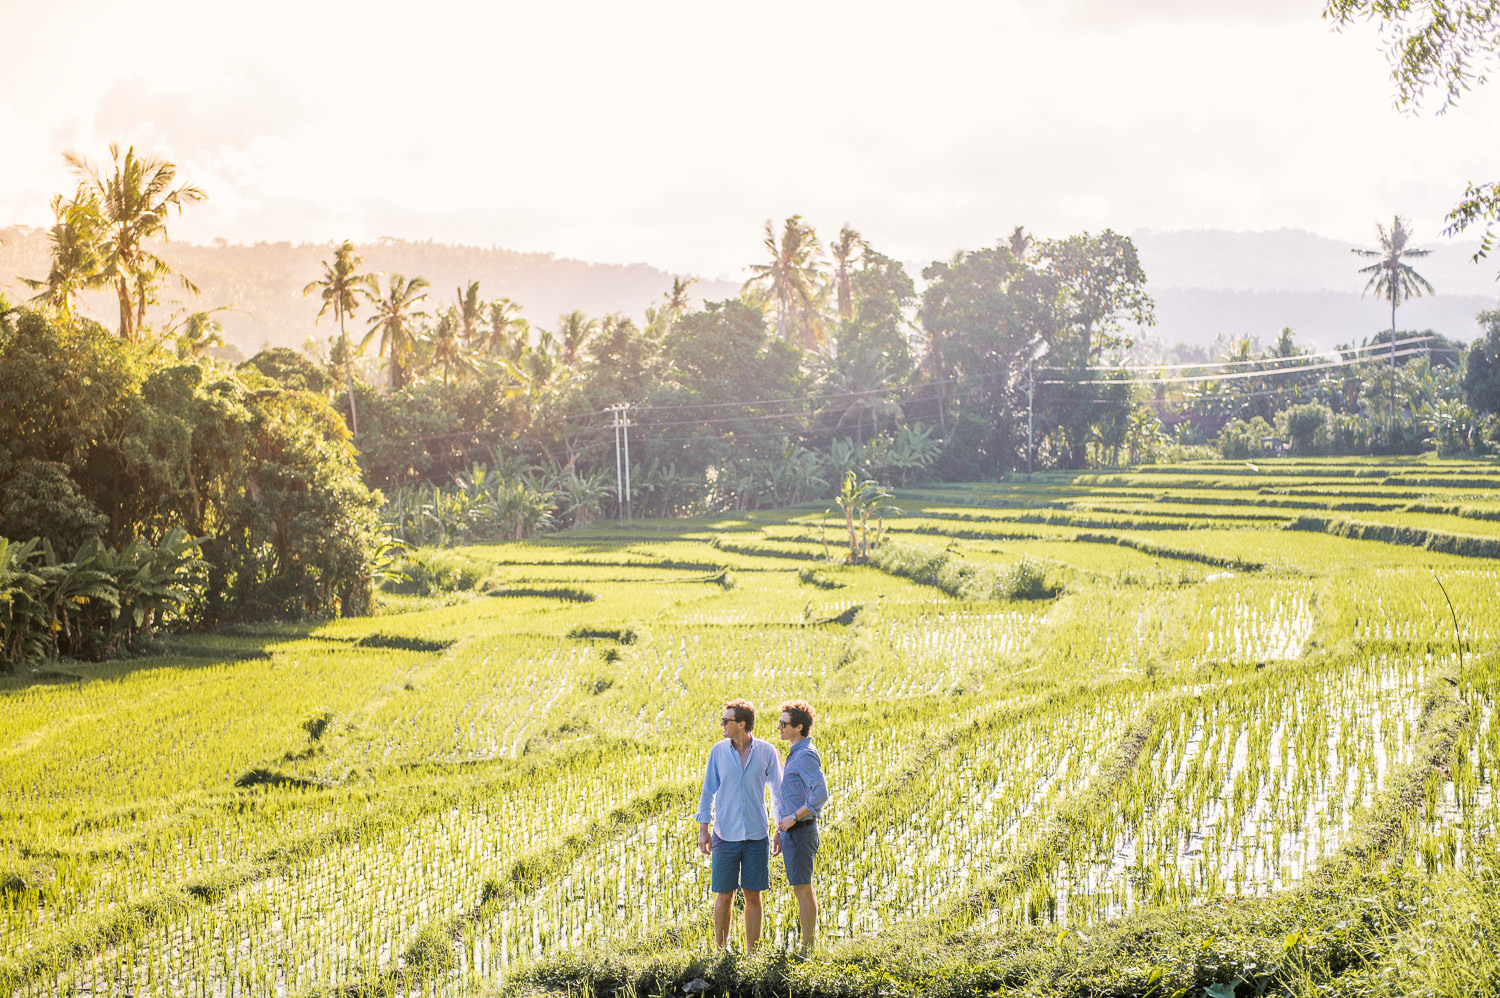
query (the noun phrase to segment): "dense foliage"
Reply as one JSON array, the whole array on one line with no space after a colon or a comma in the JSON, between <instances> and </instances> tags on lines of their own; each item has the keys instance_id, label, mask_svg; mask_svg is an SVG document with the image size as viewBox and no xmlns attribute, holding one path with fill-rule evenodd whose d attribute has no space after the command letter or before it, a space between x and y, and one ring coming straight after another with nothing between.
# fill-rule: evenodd
<instances>
[{"instance_id":1,"label":"dense foliage","mask_svg":"<svg viewBox=\"0 0 1500 998\"><path fill-rule=\"evenodd\" d=\"M318 393L283 388L249 364L238 370L166 358L111 335L94 323L62 315L22 310L0 335L0 410L15 415L0 425L0 535L24 545L38 539L29 554L60 565L64 555L85 572L106 555L131 561L147 550L161 552L170 538L197 537L205 567L202 573L185 571L195 558L178 558L184 573L172 585L192 590L171 613L200 625L242 618L367 612L379 539L375 494L362 484L344 423ZM119 642L96 635L80 642L64 634L58 650L107 649ZM111 596L82 593L77 600L108 606Z\"/></svg>"}]
</instances>

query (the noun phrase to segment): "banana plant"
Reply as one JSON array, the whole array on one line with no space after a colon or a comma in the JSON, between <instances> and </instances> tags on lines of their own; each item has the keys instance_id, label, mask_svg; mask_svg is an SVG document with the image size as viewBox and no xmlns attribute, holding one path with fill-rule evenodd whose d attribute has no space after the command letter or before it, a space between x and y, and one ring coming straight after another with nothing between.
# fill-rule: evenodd
<instances>
[{"instance_id":1,"label":"banana plant","mask_svg":"<svg viewBox=\"0 0 1500 998\"><path fill-rule=\"evenodd\" d=\"M0 665L10 669L19 662L39 658L46 654L50 638L49 621L44 596L46 580L39 570L40 538L33 538L24 542L14 542L0 537Z\"/></svg>"},{"instance_id":2,"label":"banana plant","mask_svg":"<svg viewBox=\"0 0 1500 998\"><path fill-rule=\"evenodd\" d=\"M103 566L106 558L104 545L96 538L91 538L80 547L71 561L61 560L47 540L43 540L41 573L45 581L45 600L49 617L48 628L57 651L73 657L90 654L89 639L92 629L85 623L91 615L97 623L102 614L111 615L119 612L119 596L110 573Z\"/></svg>"},{"instance_id":3,"label":"banana plant","mask_svg":"<svg viewBox=\"0 0 1500 998\"><path fill-rule=\"evenodd\" d=\"M890 503L893 497L890 490L871 479L859 480L852 471L846 473L840 491L835 497L835 504L844 513L849 545L849 562L863 561L873 548L877 547L883 535L884 518L888 515L899 515L901 511ZM874 539L870 537L869 523L872 517L876 519L877 525Z\"/></svg>"}]
</instances>

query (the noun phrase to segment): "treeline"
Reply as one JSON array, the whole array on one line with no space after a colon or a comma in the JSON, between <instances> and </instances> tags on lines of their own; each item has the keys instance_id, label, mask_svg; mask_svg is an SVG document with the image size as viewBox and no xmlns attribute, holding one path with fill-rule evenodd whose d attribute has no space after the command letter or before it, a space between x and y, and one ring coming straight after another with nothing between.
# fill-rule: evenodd
<instances>
[{"instance_id":1,"label":"treeline","mask_svg":"<svg viewBox=\"0 0 1500 998\"><path fill-rule=\"evenodd\" d=\"M0 471L0 625L5 639L2 666L49 652L93 659L125 647L144 648L160 627L209 625L238 620L366 613L370 610L376 562L385 538L377 517L378 496L363 484L346 426L321 394L287 388L248 363L238 368L188 361L121 339L92 322L49 311L14 310L0 303Z\"/></svg>"}]
</instances>

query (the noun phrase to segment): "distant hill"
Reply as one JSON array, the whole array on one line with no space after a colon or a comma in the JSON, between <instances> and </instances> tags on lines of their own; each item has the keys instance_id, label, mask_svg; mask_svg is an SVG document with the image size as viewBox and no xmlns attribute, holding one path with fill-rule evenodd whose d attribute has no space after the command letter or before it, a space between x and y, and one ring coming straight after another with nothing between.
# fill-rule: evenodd
<instances>
[{"instance_id":1,"label":"distant hill","mask_svg":"<svg viewBox=\"0 0 1500 998\"><path fill-rule=\"evenodd\" d=\"M1212 230L1165 232L1143 231L1132 234L1156 305L1158 322L1150 336L1163 342L1209 345L1221 334L1251 336L1268 346L1286 325L1294 329L1298 343L1323 347L1357 343L1390 326L1390 303L1362 293L1367 279L1356 272L1371 261L1352 255L1353 244L1298 230L1247 233ZM1412 265L1433 284L1436 294L1402 303L1396 320L1400 329L1434 331L1465 343L1477 336L1476 313L1500 307L1499 257L1475 263L1470 260L1479 244L1425 243L1418 237L1416 245L1433 251ZM1373 225L1370 240L1359 248L1375 248Z\"/></svg>"},{"instance_id":2,"label":"distant hill","mask_svg":"<svg viewBox=\"0 0 1500 998\"><path fill-rule=\"evenodd\" d=\"M1285 325L1295 329L1298 343L1325 348L1364 340L1389 327L1389 304L1362 293L1365 281L1356 271L1365 261L1350 254L1351 244L1299 230L1245 233L1210 230L1159 232L1146 230L1133 234L1157 309L1158 325L1149 332L1153 340L1207 347L1222 335L1252 337L1269 345ZM433 304L452 302L457 287L478 279L485 300L506 296L523 305L523 315L534 325L554 329L559 316L576 309L592 316L618 312L640 320L648 306L660 303L675 275L650 266L598 264L537 253L435 243L385 240L358 247L368 270L424 277L431 283ZM300 348L308 336L328 337L334 329L329 318L314 326L319 300L301 295L303 286L320 277L333 244L262 243L243 245L218 242L210 246L172 241L160 253L195 281L203 292L191 309L233 304L236 310L219 314L228 341L248 355L268 344ZM1404 303L1397 317L1401 329L1430 329L1465 343L1477 335L1475 313L1500 307L1500 287L1494 280L1500 261L1469 262L1476 245L1432 243L1433 254L1417 262L1417 269L1432 282L1438 294ZM0 287L19 300L29 295L16 276L41 277L49 267L44 231L14 227L0 231ZM737 296L740 287L732 281L700 280L692 289L697 302ZM111 295L97 292L89 298L90 313L110 327L116 323ZM187 297L176 285L162 287L164 303ZM363 334L369 310L356 315L352 329ZM913 275L921 274L922 262L906 264Z\"/></svg>"},{"instance_id":3,"label":"distant hill","mask_svg":"<svg viewBox=\"0 0 1500 998\"><path fill-rule=\"evenodd\" d=\"M522 315L535 326L554 329L559 316L576 309L592 316L618 312L640 320L648 306L660 304L675 275L648 266L596 264L543 254L425 242L383 240L357 247L367 270L423 277L430 281L432 305L450 303L459 286L478 279L482 299L508 297L522 305ZM195 299L174 283L161 286L162 301L188 299L191 310L228 304L235 310L219 313L226 340L248 355L268 345L300 348L308 336L328 337L335 329L330 316L314 326L320 304L316 295L304 296L301 289L323 275L323 261L332 258L333 245L276 243L202 245L173 241L158 247L158 253L193 280L202 293ZM17 300L31 295L17 277L42 277L50 267L45 231L14 226L0 231L0 287ZM736 297L740 287L728 281L701 281L691 287L696 300ZM116 307L109 293L95 293L88 296L89 314L110 327L116 326ZM351 330L364 334L369 307L355 314Z\"/></svg>"}]
</instances>

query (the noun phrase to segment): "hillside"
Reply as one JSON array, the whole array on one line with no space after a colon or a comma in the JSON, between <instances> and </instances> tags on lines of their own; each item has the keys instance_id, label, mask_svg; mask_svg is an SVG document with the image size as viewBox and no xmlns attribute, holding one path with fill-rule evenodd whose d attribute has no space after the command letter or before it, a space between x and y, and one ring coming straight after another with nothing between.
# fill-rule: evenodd
<instances>
[{"instance_id":1,"label":"hillside","mask_svg":"<svg viewBox=\"0 0 1500 998\"><path fill-rule=\"evenodd\" d=\"M544 254L424 242L383 240L357 248L368 270L426 277L437 302L451 302L459 285L478 279L482 298L508 297L522 305L522 315L535 325L550 329L560 315L576 309L593 316L617 312L639 318L671 287L673 275L641 263L627 266L591 263ZM323 274L323 261L332 257L332 244L259 243L248 245L220 242L210 246L173 241L159 248L160 254L199 285L201 296L193 300L192 309L232 305L234 310L219 314L227 341L248 355L268 344L299 348L309 336L329 336L335 328L328 319L314 326L320 304L316 296L304 296L301 289ZM0 232L0 289L21 300L31 294L17 278L45 276L49 265L45 231L13 226ZM115 325L113 299L105 292L89 296L89 314L111 326ZM738 294L737 284L709 281L693 285L697 298L720 299ZM161 290L167 313L176 300L189 297L175 284ZM367 314L356 314L352 330L364 331Z\"/></svg>"},{"instance_id":2,"label":"hillside","mask_svg":"<svg viewBox=\"0 0 1500 998\"><path fill-rule=\"evenodd\" d=\"M1207 347L1220 335L1256 337L1263 345L1273 342L1283 326L1294 328L1299 343L1324 347L1357 343L1390 326L1390 304L1372 295L1362 294L1367 278L1357 272L1371 261L1352 255L1353 244L1297 229L1250 233L1209 230L1167 232L1141 231L1132 234L1157 308L1157 324L1150 335L1167 344L1183 342ZM1412 263L1431 283L1437 293L1403 303L1397 317L1401 329L1435 331L1457 341L1468 342L1477 334L1476 313L1500 306L1495 276L1500 260L1471 261L1478 244L1441 244L1418 239L1416 245L1432 249L1430 255Z\"/></svg>"},{"instance_id":3,"label":"hillside","mask_svg":"<svg viewBox=\"0 0 1500 998\"><path fill-rule=\"evenodd\" d=\"M1208 348L1220 335L1249 336L1269 345L1285 325L1295 329L1299 344L1326 347L1363 341L1390 325L1389 304L1363 291L1365 279L1356 272L1366 262L1352 255L1349 243L1298 230L1246 233L1206 230L1170 232L1142 231L1133 234L1158 312L1151 338L1166 344L1187 343ZM551 329L559 316L576 309L593 316L616 312L639 318L670 287L674 274L645 264L603 264L503 249L387 239L358 247L368 270L427 277L436 302L451 301L459 285L478 279L483 298L509 297L523 306L523 314L532 324ZM330 336L331 324L315 327L318 299L302 296L302 287L320 276L332 244L261 243L246 245L218 242L212 245L172 242L161 248L162 255L194 280L203 291L192 307L235 306L220 315L227 341L249 354L267 344L300 347L309 336ZM1402 329L1434 331L1464 343L1476 336L1475 313L1500 306L1493 275L1500 262L1471 262L1475 244L1435 245L1418 267L1438 293L1404 303L1397 319ZM0 289L21 300L30 294L16 278L45 275L48 257L45 231L18 226L0 230ZM693 285L696 300L717 300L739 294L733 281L705 280ZM89 296L91 314L113 326L113 299L104 292ZM165 315L184 294L173 285L163 288ZM908 272L919 275L924 262L907 261ZM356 315L355 331L365 329L365 315Z\"/></svg>"}]
</instances>

